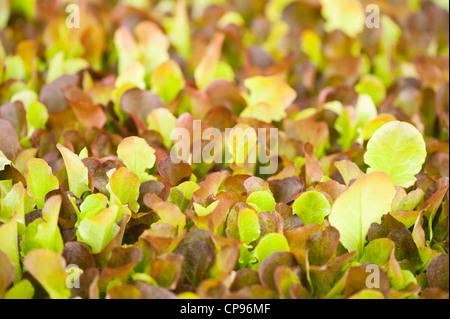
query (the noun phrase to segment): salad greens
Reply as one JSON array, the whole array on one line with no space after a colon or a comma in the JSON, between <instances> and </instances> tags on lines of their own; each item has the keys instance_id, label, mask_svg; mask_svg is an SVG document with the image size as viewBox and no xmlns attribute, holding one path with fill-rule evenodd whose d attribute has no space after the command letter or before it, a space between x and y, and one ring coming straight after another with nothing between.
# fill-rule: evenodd
<instances>
[{"instance_id":1,"label":"salad greens","mask_svg":"<svg viewBox=\"0 0 450 319\"><path fill-rule=\"evenodd\" d=\"M337 0L164 0L70 1L0 0L0 299L196 298L305 299L449 299L449 1L432 0L394 1Z\"/></svg>"}]
</instances>

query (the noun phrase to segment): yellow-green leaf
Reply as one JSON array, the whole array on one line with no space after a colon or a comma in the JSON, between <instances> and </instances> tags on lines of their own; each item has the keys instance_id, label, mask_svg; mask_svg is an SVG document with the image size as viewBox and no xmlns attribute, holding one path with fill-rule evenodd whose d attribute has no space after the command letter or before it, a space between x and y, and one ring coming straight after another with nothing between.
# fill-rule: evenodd
<instances>
[{"instance_id":1,"label":"yellow-green leaf","mask_svg":"<svg viewBox=\"0 0 450 319\"><path fill-rule=\"evenodd\" d=\"M16 282L21 278L22 274L20 263L18 243L17 215L14 215L8 222L0 226L0 250L4 252L8 256L10 260L13 264L15 268L15 273L14 282Z\"/></svg>"},{"instance_id":2,"label":"yellow-green leaf","mask_svg":"<svg viewBox=\"0 0 450 319\"><path fill-rule=\"evenodd\" d=\"M150 113L147 118L147 124L149 129L156 131L160 133L164 140L164 145L169 149L173 143L171 138L171 134L175 127L176 118L168 109L164 108L157 108Z\"/></svg>"},{"instance_id":3,"label":"yellow-green leaf","mask_svg":"<svg viewBox=\"0 0 450 319\"><path fill-rule=\"evenodd\" d=\"M59 215L61 207L62 199L61 195L56 195L49 198L45 203L45 205L42 211L42 219L37 219L28 225L23 239L20 244L21 246L21 252L25 257L29 252L40 248L52 250L60 253L62 252L64 243L58 226Z\"/></svg>"},{"instance_id":4,"label":"yellow-green leaf","mask_svg":"<svg viewBox=\"0 0 450 319\"><path fill-rule=\"evenodd\" d=\"M136 212L139 210L139 205L137 201L139 196L139 192L140 182L138 176L133 172L125 167L122 167L114 171L110 177L110 181L107 188L110 193L110 200L111 204L115 204L119 207L118 212L116 219L117 221L121 220L123 214L131 215L130 209Z\"/></svg>"},{"instance_id":5,"label":"yellow-green leaf","mask_svg":"<svg viewBox=\"0 0 450 319\"><path fill-rule=\"evenodd\" d=\"M406 188L412 186L416 180L415 176L421 169L427 155L425 143L421 133L412 125L406 122L392 121L384 125L376 131L369 141L367 147L367 151L364 155L364 161L371 168L367 171L382 171L388 174L391 178L394 185L401 186Z\"/></svg>"},{"instance_id":6,"label":"yellow-green leaf","mask_svg":"<svg viewBox=\"0 0 450 319\"><path fill-rule=\"evenodd\" d=\"M111 240L118 231L120 227L115 222L118 210L118 206L114 205L91 217L87 217L82 220L77 231L77 236L78 240L87 244L90 246L93 254L99 253Z\"/></svg>"},{"instance_id":7,"label":"yellow-green leaf","mask_svg":"<svg viewBox=\"0 0 450 319\"><path fill-rule=\"evenodd\" d=\"M29 280L25 279L23 279L8 290L5 295L5 299L32 299L34 294L35 290L33 286Z\"/></svg>"},{"instance_id":8,"label":"yellow-green leaf","mask_svg":"<svg viewBox=\"0 0 450 319\"><path fill-rule=\"evenodd\" d=\"M350 251L357 251L359 257L361 257L369 228L372 223L380 223L383 215L389 212L391 208L391 204L396 192L395 188L389 176L383 172L373 172L357 179L351 187L344 193L337 198L333 205L329 217L329 221L331 225L337 228L340 234L340 239L343 245Z\"/></svg>"},{"instance_id":9,"label":"yellow-green leaf","mask_svg":"<svg viewBox=\"0 0 450 319\"><path fill-rule=\"evenodd\" d=\"M189 18L188 14L185 0L178 0L177 3L174 14L171 27L168 34L172 44L180 54L183 58L188 59L191 53L191 36L189 22Z\"/></svg>"},{"instance_id":10,"label":"yellow-green leaf","mask_svg":"<svg viewBox=\"0 0 450 319\"><path fill-rule=\"evenodd\" d=\"M17 218L19 222L25 225L24 201L25 191L23 184L20 181L13 186L11 190L4 198L1 202L0 215L0 221L5 222L10 220L15 212L17 213Z\"/></svg>"},{"instance_id":11,"label":"yellow-green leaf","mask_svg":"<svg viewBox=\"0 0 450 319\"><path fill-rule=\"evenodd\" d=\"M195 70L194 76L197 85L200 90L205 90L209 85L209 84L215 80L216 69L219 62L220 61L222 45L225 37L225 34L221 32L217 32L214 36L207 48L202 59L198 65Z\"/></svg>"},{"instance_id":12,"label":"yellow-green leaf","mask_svg":"<svg viewBox=\"0 0 450 319\"><path fill-rule=\"evenodd\" d=\"M239 212L238 221L239 236L241 241L248 245L249 244L259 238L261 230L257 213L254 210L245 208Z\"/></svg>"},{"instance_id":13,"label":"yellow-green leaf","mask_svg":"<svg viewBox=\"0 0 450 319\"><path fill-rule=\"evenodd\" d=\"M183 74L178 64L173 60L167 60L159 65L152 74L151 79L151 91L160 96L162 100L166 103L172 101L185 86L185 82Z\"/></svg>"},{"instance_id":14,"label":"yellow-green leaf","mask_svg":"<svg viewBox=\"0 0 450 319\"><path fill-rule=\"evenodd\" d=\"M51 250L39 249L31 252L24 258L24 265L26 269L44 288L52 299L66 299L70 298L71 293L69 288L66 285L66 261L62 256Z\"/></svg>"},{"instance_id":15,"label":"yellow-green leaf","mask_svg":"<svg viewBox=\"0 0 450 319\"><path fill-rule=\"evenodd\" d=\"M153 167L155 163L156 159L155 154L154 156L155 151L144 139L135 136L131 136L124 139L119 145L117 150L117 154L123 161L129 169L133 172L138 176L140 181L143 182L152 179L152 176L148 174L147 170Z\"/></svg>"},{"instance_id":16,"label":"yellow-green leaf","mask_svg":"<svg viewBox=\"0 0 450 319\"><path fill-rule=\"evenodd\" d=\"M61 145L62 144L57 144L57 147L63 157L67 172L68 177L69 189L76 197L80 198L83 193L90 190L89 185L88 170L78 156L67 148Z\"/></svg>"},{"instance_id":17,"label":"yellow-green leaf","mask_svg":"<svg viewBox=\"0 0 450 319\"><path fill-rule=\"evenodd\" d=\"M244 83L245 87L250 90L250 94L248 104L250 107L262 102L267 104L273 111L272 120L279 121L286 115L285 109L290 106L295 99L297 95L296 91L290 87L282 77L278 76L270 76L266 77L262 76L257 76L245 80Z\"/></svg>"},{"instance_id":18,"label":"yellow-green leaf","mask_svg":"<svg viewBox=\"0 0 450 319\"><path fill-rule=\"evenodd\" d=\"M25 173L25 176L27 184L27 188L30 192L36 199L36 202L39 209L42 209L44 206L45 195L49 192L59 187L59 183L57 178L52 174L52 170L50 166L42 159L36 158L29 158L26 162L27 169Z\"/></svg>"},{"instance_id":19,"label":"yellow-green leaf","mask_svg":"<svg viewBox=\"0 0 450 319\"><path fill-rule=\"evenodd\" d=\"M336 29L339 29L350 37L354 37L364 30L366 17L365 16L364 8L359 0L319 0L322 6L321 13L326 21L325 27L326 31L330 32Z\"/></svg>"}]
</instances>

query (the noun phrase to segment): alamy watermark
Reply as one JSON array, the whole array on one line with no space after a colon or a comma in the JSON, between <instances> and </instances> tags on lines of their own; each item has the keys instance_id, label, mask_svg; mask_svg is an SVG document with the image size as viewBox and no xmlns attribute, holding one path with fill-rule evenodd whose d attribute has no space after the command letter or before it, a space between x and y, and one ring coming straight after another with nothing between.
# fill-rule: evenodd
<instances>
[{"instance_id":1,"label":"alamy watermark","mask_svg":"<svg viewBox=\"0 0 450 319\"><path fill-rule=\"evenodd\" d=\"M78 4L71 3L66 6L65 11L68 15L66 18L66 24L67 28L71 29L76 28L80 28L80 8ZM370 4L366 6L365 11L368 15L366 17L365 24L367 28L371 29L376 28L380 28L380 9L378 5L374 4Z\"/></svg>"},{"instance_id":2,"label":"alamy watermark","mask_svg":"<svg viewBox=\"0 0 450 319\"><path fill-rule=\"evenodd\" d=\"M66 7L65 12L69 14L66 18L66 27L70 29L76 28L80 28L80 9L79 5L75 4L68 4Z\"/></svg>"},{"instance_id":3,"label":"alamy watermark","mask_svg":"<svg viewBox=\"0 0 450 319\"><path fill-rule=\"evenodd\" d=\"M80 277L83 272L82 269L80 269L78 265L74 264L68 264L66 268L66 273L67 275L65 283L67 288L71 289L72 288L80 288Z\"/></svg>"},{"instance_id":4,"label":"alamy watermark","mask_svg":"<svg viewBox=\"0 0 450 319\"><path fill-rule=\"evenodd\" d=\"M378 5L374 4L370 4L366 6L366 10L365 10L368 14L366 17L365 24L367 28L371 29L376 28L380 28L380 9Z\"/></svg>"},{"instance_id":5,"label":"alamy watermark","mask_svg":"<svg viewBox=\"0 0 450 319\"><path fill-rule=\"evenodd\" d=\"M238 125L233 128L229 128L225 129L225 139L219 129L210 127L202 131L201 125L201 121L194 120L193 124L192 137L186 128L175 128L171 134L171 138L175 143L170 151L170 155L175 159L179 159L189 163L233 163L238 165L258 163L259 173L264 174L272 174L276 172L278 167L278 157L277 153L278 143L278 130L275 128L259 128L256 130L250 127L244 127ZM380 28L380 9L378 5L374 4L368 4L364 10L367 14L365 22L366 27L370 29L375 28ZM66 6L65 11L68 14L65 22L68 29L80 28L80 5L72 3ZM206 146L202 143L206 141L210 141Z\"/></svg>"},{"instance_id":6,"label":"alamy watermark","mask_svg":"<svg viewBox=\"0 0 450 319\"><path fill-rule=\"evenodd\" d=\"M272 174L276 172L278 167L278 128L258 128L257 130L247 125L237 125L232 128L226 128L224 134L217 128L209 127L202 131L201 120L194 120L192 128L192 137L190 131L185 128L175 128L171 133L170 139L175 142L170 151L170 156L175 159L182 160L189 163L233 163L239 165L260 163L259 169L259 173L264 174Z\"/></svg>"},{"instance_id":7,"label":"alamy watermark","mask_svg":"<svg viewBox=\"0 0 450 319\"><path fill-rule=\"evenodd\" d=\"M368 289L379 289L380 287L380 270L378 265L373 264L369 264L368 266L367 264L365 271L366 273L370 273L366 278L365 284Z\"/></svg>"}]
</instances>

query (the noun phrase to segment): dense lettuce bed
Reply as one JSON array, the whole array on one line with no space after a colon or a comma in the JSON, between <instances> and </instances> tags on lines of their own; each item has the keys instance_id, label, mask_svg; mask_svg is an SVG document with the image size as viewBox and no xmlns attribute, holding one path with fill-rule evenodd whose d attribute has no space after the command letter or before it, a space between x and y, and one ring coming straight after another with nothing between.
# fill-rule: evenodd
<instances>
[{"instance_id":1,"label":"dense lettuce bed","mask_svg":"<svg viewBox=\"0 0 450 319\"><path fill-rule=\"evenodd\" d=\"M383 1L335 0L201 0L153 1L149 0L83 1L0 0L0 298L267 298L362 298L366 299L449 298L449 23L448 0Z\"/></svg>"}]
</instances>

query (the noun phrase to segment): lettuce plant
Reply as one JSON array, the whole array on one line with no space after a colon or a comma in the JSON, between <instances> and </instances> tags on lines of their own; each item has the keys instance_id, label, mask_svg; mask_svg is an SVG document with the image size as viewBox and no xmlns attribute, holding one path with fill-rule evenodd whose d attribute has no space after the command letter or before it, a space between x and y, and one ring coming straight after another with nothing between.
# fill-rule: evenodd
<instances>
[{"instance_id":1,"label":"lettuce plant","mask_svg":"<svg viewBox=\"0 0 450 319\"><path fill-rule=\"evenodd\" d=\"M449 299L449 220L449 62L448 7L444 1L384 1L377 16L363 0L322 0L314 1L270 0L83 1L78 28L75 16L65 16L67 1L0 0L0 299L174 299L222 298L279 299Z\"/></svg>"}]
</instances>

